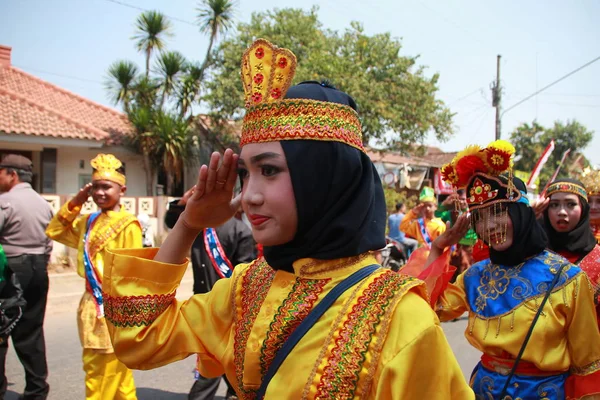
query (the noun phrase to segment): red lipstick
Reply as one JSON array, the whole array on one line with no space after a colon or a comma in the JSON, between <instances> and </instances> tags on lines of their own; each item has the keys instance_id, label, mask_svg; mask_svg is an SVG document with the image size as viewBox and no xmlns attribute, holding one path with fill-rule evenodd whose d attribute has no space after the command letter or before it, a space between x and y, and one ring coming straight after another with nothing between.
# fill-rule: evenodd
<instances>
[{"instance_id":1,"label":"red lipstick","mask_svg":"<svg viewBox=\"0 0 600 400\"><path fill-rule=\"evenodd\" d=\"M255 226L257 227L261 225L271 218L269 217L257 214L248 214L248 217L253 226Z\"/></svg>"}]
</instances>

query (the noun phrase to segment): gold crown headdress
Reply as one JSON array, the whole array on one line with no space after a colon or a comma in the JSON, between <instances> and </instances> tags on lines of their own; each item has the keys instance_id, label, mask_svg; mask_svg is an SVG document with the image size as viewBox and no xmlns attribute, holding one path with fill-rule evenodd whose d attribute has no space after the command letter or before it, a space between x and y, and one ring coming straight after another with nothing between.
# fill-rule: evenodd
<instances>
[{"instance_id":1,"label":"gold crown headdress","mask_svg":"<svg viewBox=\"0 0 600 400\"><path fill-rule=\"evenodd\" d=\"M240 146L250 143L256 143L286 140L311 140L336 141L344 143L363 151L361 125L355 110L348 106L336 103L309 99L284 99L295 74L297 63L295 55L289 50L277 47L263 39L258 39L247 49L242 58L241 74L245 93L246 113L243 122Z\"/></svg>"},{"instance_id":2,"label":"gold crown headdress","mask_svg":"<svg viewBox=\"0 0 600 400\"><path fill-rule=\"evenodd\" d=\"M582 182L586 189L589 196L596 196L600 195L600 171L592 169L588 167L583 170L583 171L580 177L580 181Z\"/></svg>"},{"instance_id":3,"label":"gold crown headdress","mask_svg":"<svg viewBox=\"0 0 600 400\"><path fill-rule=\"evenodd\" d=\"M95 170L92 176L92 180L108 180L116 183L122 186L126 184L126 176L116 170L122 166L121 161L111 154L98 154L90 163Z\"/></svg>"}]
</instances>

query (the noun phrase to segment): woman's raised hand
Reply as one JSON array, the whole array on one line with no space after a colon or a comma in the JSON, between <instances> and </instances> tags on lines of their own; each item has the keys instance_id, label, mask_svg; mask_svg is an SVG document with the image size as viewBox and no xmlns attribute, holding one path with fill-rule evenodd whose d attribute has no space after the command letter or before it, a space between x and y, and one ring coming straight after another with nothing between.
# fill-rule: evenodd
<instances>
[{"instance_id":1,"label":"woman's raised hand","mask_svg":"<svg viewBox=\"0 0 600 400\"><path fill-rule=\"evenodd\" d=\"M212 153L208 166L202 165L199 172L199 178L186 204L185 211L181 214L180 219L187 228L199 231L208 227L216 227L222 224L232 217L239 207L242 195L233 198L233 191L237 177L237 165L239 156L230 149L226 149L223 157L217 152Z\"/></svg>"},{"instance_id":2,"label":"woman's raised hand","mask_svg":"<svg viewBox=\"0 0 600 400\"><path fill-rule=\"evenodd\" d=\"M466 234L470 226L470 213L462 213L457 219L453 226L449 227L449 223L448 222L446 231L437 238L436 238L432 244L432 247L436 247L443 251L447 247L457 244Z\"/></svg>"}]
</instances>

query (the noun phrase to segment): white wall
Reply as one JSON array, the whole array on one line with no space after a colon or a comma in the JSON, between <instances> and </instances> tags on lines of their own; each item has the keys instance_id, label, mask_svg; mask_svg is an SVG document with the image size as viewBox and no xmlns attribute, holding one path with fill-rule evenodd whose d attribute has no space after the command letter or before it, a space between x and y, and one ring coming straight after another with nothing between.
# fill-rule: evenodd
<instances>
[{"instance_id":1,"label":"white wall","mask_svg":"<svg viewBox=\"0 0 600 400\"><path fill-rule=\"evenodd\" d=\"M127 183L127 196L146 196L145 174L143 167L142 157L120 148L104 149L99 150L95 149L91 149L70 147L62 147L57 149L57 182L56 186L57 194L66 195L74 195L80 189L79 182L79 178L80 174L92 174L92 169L90 162L98 153L111 153L125 163ZM83 168L80 168L80 161L83 160Z\"/></svg>"}]
</instances>

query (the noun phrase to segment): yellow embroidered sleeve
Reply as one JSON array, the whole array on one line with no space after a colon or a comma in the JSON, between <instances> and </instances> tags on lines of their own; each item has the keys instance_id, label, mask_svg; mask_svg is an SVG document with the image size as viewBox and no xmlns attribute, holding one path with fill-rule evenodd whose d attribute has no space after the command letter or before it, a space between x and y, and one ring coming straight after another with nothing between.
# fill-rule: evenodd
<instances>
[{"instance_id":1,"label":"yellow embroidered sleeve","mask_svg":"<svg viewBox=\"0 0 600 400\"><path fill-rule=\"evenodd\" d=\"M225 351L233 321L233 311L231 305L231 283L234 279L222 279L217 282L210 293L196 295L183 302L175 300L175 292L188 265L187 261L179 266L152 261L157 249L128 249L108 251L104 274L105 312L113 345L118 358L131 369L151 369L185 358L194 353L198 353L205 375L216 376L223 374L223 368L218 359ZM238 273L245 268L239 266L234 273Z\"/></svg>"},{"instance_id":2,"label":"yellow embroidered sleeve","mask_svg":"<svg viewBox=\"0 0 600 400\"><path fill-rule=\"evenodd\" d=\"M464 274L460 274L457 278L454 284L449 283L447 288L441 295L436 306L436 311L441 321L449 321L459 317L469 309L464 286Z\"/></svg>"},{"instance_id":3,"label":"yellow embroidered sleeve","mask_svg":"<svg viewBox=\"0 0 600 400\"><path fill-rule=\"evenodd\" d=\"M75 207L71 210L68 209L69 202L66 202L60 209L50 222L46 230L46 235L53 240L73 248L78 248L80 241L85 229L85 223L86 217L79 215L81 207Z\"/></svg>"},{"instance_id":4,"label":"yellow embroidered sleeve","mask_svg":"<svg viewBox=\"0 0 600 400\"><path fill-rule=\"evenodd\" d=\"M410 211L406 213L400 224L400 230L411 237L416 239L420 241L420 236L419 229L417 221L418 217L411 209Z\"/></svg>"},{"instance_id":5,"label":"yellow embroidered sleeve","mask_svg":"<svg viewBox=\"0 0 600 400\"><path fill-rule=\"evenodd\" d=\"M385 368L379 383L389 382L380 388L375 399L392 399L415 400L427 399L434 400L452 399L463 400L475 398L473 391L467 384L460 368L445 337L441 327L433 326L426 331L413 343L395 356Z\"/></svg>"},{"instance_id":6,"label":"yellow embroidered sleeve","mask_svg":"<svg viewBox=\"0 0 600 400\"><path fill-rule=\"evenodd\" d=\"M567 341L568 339L568 350L570 354L572 362L571 370L574 374L585 375L600 371L600 333L598 329L593 299L593 290L586 273L580 273L577 278L577 286L571 294L574 305L571 313L569 313L571 319L568 324Z\"/></svg>"}]
</instances>

